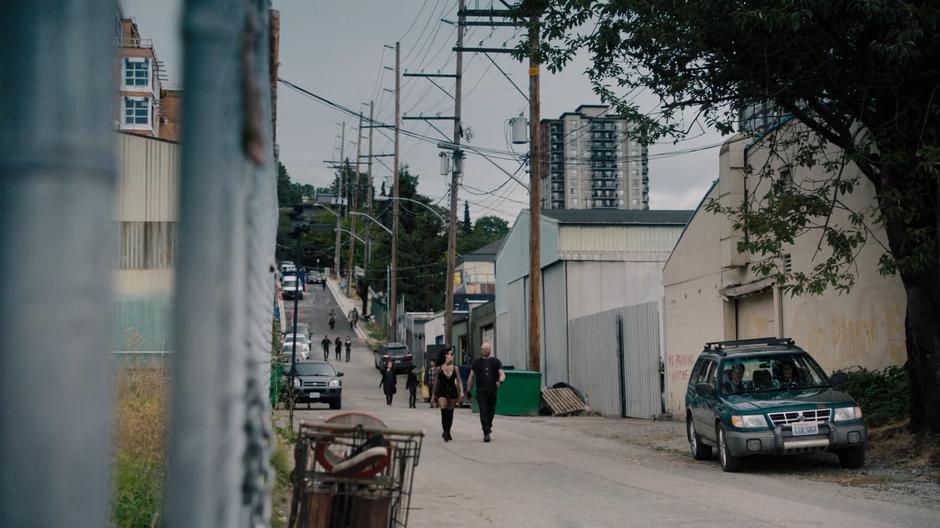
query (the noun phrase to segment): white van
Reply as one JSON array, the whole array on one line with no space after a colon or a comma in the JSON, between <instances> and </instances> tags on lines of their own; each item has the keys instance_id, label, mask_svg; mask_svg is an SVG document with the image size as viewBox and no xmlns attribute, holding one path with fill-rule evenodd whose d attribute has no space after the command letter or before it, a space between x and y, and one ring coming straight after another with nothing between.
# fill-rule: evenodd
<instances>
[{"instance_id":1,"label":"white van","mask_svg":"<svg viewBox=\"0 0 940 528\"><path fill-rule=\"evenodd\" d=\"M287 275L282 278L281 284L282 294L282 298L286 300L295 299L293 298L302 299L303 297L303 286L296 275Z\"/></svg>"}]
</instances>

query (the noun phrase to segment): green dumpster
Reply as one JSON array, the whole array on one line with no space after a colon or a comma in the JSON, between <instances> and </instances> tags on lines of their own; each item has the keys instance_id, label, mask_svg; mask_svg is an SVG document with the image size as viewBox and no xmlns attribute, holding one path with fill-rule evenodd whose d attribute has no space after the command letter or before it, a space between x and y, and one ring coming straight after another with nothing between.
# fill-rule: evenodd
<instances>
[{"instance_id":1,"label":"green dumpster","mask_svg":"<svg viewBox=\"0 0 940 528\"><path fill-rule=\"evenodd\" d=\"M533 371L513 370L505 370L506 379L498 391L497 403L495 411L496 415L521 416L533 416L538 414L540 401L541 381L541 373ZM473 387L472 412L479 413L478 404L475 396L476 386Z\"/></svg>"}]
</instances>

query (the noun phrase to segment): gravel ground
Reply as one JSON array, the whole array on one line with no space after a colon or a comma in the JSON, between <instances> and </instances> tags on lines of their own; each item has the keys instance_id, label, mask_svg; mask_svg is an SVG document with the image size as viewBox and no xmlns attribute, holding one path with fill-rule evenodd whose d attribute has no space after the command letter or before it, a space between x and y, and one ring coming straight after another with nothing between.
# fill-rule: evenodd
<instances>
[{"instance_id":1,"label":"gravel ground","mask_svg":"<svg viewBox=\"0 0 940 528\"><path fill-rule=\"evenodd\" d=\"M895 430L874 431L865 467L860 470L842 470L835 455L827 453L784 457L757 457L750 459L745 471L794 479L808 479L839 484L849 493L858 493L899 503L936 508L940 503L940 451L935 447L933 453L915 447L910 435ZM636 446L649 448L651 458L639 463L654 464L702 464L691 459L682 421L624 419L590 416L560 418L546 417L532 419L598 437L612 439ZM716 460L711 463L716 471L722 471Z\"/></svg>"}]
</instances>

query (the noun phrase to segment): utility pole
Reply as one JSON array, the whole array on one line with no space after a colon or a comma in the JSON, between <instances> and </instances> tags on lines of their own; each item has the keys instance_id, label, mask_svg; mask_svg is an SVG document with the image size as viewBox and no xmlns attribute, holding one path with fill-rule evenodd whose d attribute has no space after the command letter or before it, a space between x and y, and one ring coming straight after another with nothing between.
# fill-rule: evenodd
<instances>
[{"instance_id":1,"label":"utility pole","mask_svg":"<svg viewBox=\"0 0 940 528\"><path fill-rule=\"evenodd\" d=\"M341 218L343 189L343 185L345 162L344 156L345 136L345 120L342 124L342 131L340 149L340 170L338 178L338 187L336 224L335 235L334 263L333 270L334 277L339 280L341 241Z\"/></svg>"},{"instance_id":2,"label":"utility pole","mask_svg":"<svg viewBox=\"0 0 940 528\"><path fill-rule=\"evenodd\" d=\"M369 122L370 127L369 132L368 155L367 175L368 189L366 198L368 214L374 217L373 206L373 181L372 177L373 153L373 142L374 128L370 128L373 122L374 101L370 101ZM362 315L370 313L368 277L369 269L371 262L371 234L372 226L370 222L366 227L366 244L364 250L364 276L366 280L366 284L364 287L364 297L362 300Z\"/></svg>"},{"instance_id":3,"label":"utility pole","mask_svg":"<svg viewBox=\"0 0 940 528\"><path fill-rule=\"evenodd\" d=\"M400 158L399 142L400 122L400 43L396 41L395 48L395 107L394 140L393 187L393 231L391 247L390 289L389 308L391 328L389 334L391 340L397 342L397 247L399 228L399 180Z\"/></svg>"},{"instance_id":4,"label":"utility pole","mask_svg":"<svg viewBox=\"0 0 940 528\"><path fill-rule=\"evenodd\" d=\"M362 123L363 117L360 111L359 118L359 126L357 130L356 158L354 175L351 211L356 211L358 206L358 200L359 188L361 151L362 129ZM346 296L350 298L351 285L354 275L354 252L356 229L356 215L350 215L350 230L351 234L348 253L346 287Z\"/></svg>"},{"instance_id":5,"label":"utility pole","mask_svg":"<svg viewBox=\"0 0 940 528\"><path fill-rule=\"evenodd\" d=\"M530 145L530 179L529 183L530 203L530 227L529 312L529 370L540 371L540 323L541 301L540 238L540 171L541 163L540 140L539 71L539 13L535 12L530 16L529 31L529 57Z\"/></svg>"},{"instance_id":6,"label":"utility pole","mask_svg":"<svg viewBox=\"0 0 940 528\"><path fill-rule=\"evenodd\" d=\"M462 163L462 154L459 149L462 132L461 119L462 51L456 51L456 67L454 105L454 124L453 143L454 141L452 176L450 188L450 206L448 249L446 283L445 326L445 344L451 347L452 343L454 311L454 282L456 251L458 188ZM462 48L464 39L465 5L465 0L458 0L457 48Z\"/></svg>"}]
</instances>

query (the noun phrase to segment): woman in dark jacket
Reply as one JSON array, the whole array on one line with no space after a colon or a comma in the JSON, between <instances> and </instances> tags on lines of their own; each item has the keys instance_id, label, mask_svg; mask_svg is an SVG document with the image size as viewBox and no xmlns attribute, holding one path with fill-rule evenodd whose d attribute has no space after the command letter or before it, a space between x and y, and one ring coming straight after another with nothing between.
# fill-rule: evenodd
<instances>
[{"instance_id":1,"label":"woman in dark jacket","mask_svg":"<svg viewBox=\"0 0 940 528\"><path fill-rule=\"evenodd\" d=\"M397 390L396 386L397 384L397 378L392 361L388 361L382 373L380 384L386 397L387 406L391 406L393 397Z\"/></svg>"},{"instance_id":2,"label":"woman in dark jacket","mask_svg":"<svg viewBox=\"0 0 940 528\"><path fill-rule=\"evenodd\" d=\"M452 347L441 352L438 361L439 367L437 368L432 395L441 411L442 437L446 443L452 439L450 432L453 420L455 406L463 399L463 387L458 368L454 364L454 353Z\"/></svg>"}]
</instances>

